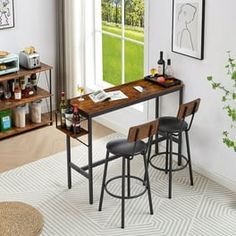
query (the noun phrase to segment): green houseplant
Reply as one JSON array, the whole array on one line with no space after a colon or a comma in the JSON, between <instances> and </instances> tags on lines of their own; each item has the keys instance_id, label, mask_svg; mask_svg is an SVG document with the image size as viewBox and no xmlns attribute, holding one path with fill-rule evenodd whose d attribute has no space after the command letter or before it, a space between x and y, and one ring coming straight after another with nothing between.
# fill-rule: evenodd
<instances>
[{"instance_id":1,"label":"green houseplant","mask_svg":"<svg viewBox=\"0 0 236 236\"><path fill-rule=\"evenodd\" d=\"M210 82L211 84L213 89L217 90L217 89L221 91L222 93L222 99L221 99L224 105L223 108L229 117L231 121L231 129L235 129L236 127L236 109L235 105L236 97L236 66L235 59L231 57L230 51L227 52L228 56L227 62L225 66L227 70L227 77L231 80L232 84L232 88L229 88L223 84L215 81L212 76L208 76L207 78ZM231 134L229 131L225 130L224 132L223 130L223 143L228 147L232 149L236 152L236 140Z\"/></svg>"}]
</instances>

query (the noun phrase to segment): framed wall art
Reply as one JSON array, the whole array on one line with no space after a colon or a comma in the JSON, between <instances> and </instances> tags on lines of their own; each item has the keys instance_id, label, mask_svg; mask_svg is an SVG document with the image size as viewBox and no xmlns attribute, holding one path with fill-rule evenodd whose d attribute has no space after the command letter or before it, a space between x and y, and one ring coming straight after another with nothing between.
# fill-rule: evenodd
<instances>
[{"instance_id":1,"label":"framed wall art","mask_svg":"<svg viewBox=\"0 0 236 236\"><path fill-rule=\"evenodd\" d=\"M3 29L10 28L14 27L14 0L0 0L0 29Z\"/></svg>"},{"instance_id":2,"label":"framed wall art","mask_svg":"<svg viewBox=\"0 0 236 236\"><path fill-rule=\"evenodd\" d=\"M172 51L181 54L195 58L201 60L203 59L204 39L204 24L205 4L205 0L173 0L172 3Z\"/></svg>"}]
</instances>

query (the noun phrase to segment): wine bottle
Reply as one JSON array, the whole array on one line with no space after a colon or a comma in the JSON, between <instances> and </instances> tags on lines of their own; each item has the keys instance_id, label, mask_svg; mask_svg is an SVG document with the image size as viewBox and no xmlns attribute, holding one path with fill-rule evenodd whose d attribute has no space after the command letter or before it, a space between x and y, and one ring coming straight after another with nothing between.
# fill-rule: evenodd
<instances>
[{"instance_id":1,"label":"wine bottle","mask_svg":"<svg viewBox=\"0 0 236 236\"><path fill-rule=\"evenodd\" d=\"M27 80L27 83L24 90L22 90L23 97L27 98L34 95L35 93L35 92L31 83L31 81L30 76Z\"/></svg>"},{"instance_id":2,"label":"wine bottle","mask_svg":"<svg viewBox=\"0 0 236 236\"><path fill-rule=\"evenodd\" d=\"M22 96L21 89L19 83L19 81L17 81L14 88L14 99L19 100L20 100Z\"/></svg>"},{"instance_id":3,"label":"wine bottle","mask_svg":"<svg viewBox=\"0 0 236 236\"><path fill-rule=\"evenodd\" d=\"M62 127L66 127L66 123L65 116L66 106L65 93L63 92L61 92L60 104L59 104L61 116L61 125Z\"/></svg>"},{"instance_id":4,"label":"wine bottle","mask_svg":"<svg viewBox=\"0 0 236 236\"><path fill-rule=\"evenodd\" d=\"M35 91L37 91L37 77L35 73L31 74L31 78L30 76L31 79L31 83Z\"/></svg>"},{"instance_id":5,"label":"wine bottle","mask_svg":"<svg viewBox=\"0 0 236 236\"><path fill-rule=\"evenodd\" d=\"M73 105L73 114L72 121L73 131L76 135L77 134L80 132L80 116L78 111L78 107L77 105Z\"/></svg>"},{"instance_id":6,"label":"wine bottle","mask_svg":"<svg viewBox=\"0 0 236 236\"><path fill-rule=\"evenodd\" d=\"M167 77L172 78L174 75L173 69L171 65L171 59L169 59L167 60L167 64L166 68L165 73Z\"/></svg>"},{"instance_id":7,"label":"wine bottle","mask_svg":"<svg viewBox=\"0 0 236 236\"><path fill-rule=\"evenodd\" d=\"M163 58L163 51L160 51L160 57L157 63L158 64L157 71L158 75L163 76L165 73L165 60Z\"/></svg>"}]
</instances>

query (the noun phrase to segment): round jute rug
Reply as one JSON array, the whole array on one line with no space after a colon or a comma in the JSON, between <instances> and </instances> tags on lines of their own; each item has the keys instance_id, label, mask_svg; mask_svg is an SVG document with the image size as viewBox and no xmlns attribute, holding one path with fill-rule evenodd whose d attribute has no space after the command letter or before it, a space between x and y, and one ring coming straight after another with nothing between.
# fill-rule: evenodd
<instances>
[{"instance_id":1,"label":"round jute rug","mask_svg":"<svg viewBox=\"0 0 236 236\"><path fill-rule=\"evenodd\" d=\"M41 232L43 227L43 216L38 210L31 206L25 203L19 202L0 202L0 235L3 236L36 236L40 235Z\"/></svg>"}]
</instances>

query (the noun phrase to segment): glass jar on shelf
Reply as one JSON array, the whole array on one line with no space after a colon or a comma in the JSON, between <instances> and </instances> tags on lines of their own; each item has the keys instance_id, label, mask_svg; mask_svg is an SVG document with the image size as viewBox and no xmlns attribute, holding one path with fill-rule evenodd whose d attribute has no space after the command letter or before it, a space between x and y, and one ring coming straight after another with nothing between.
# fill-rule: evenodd
<instances>
[{"instance_id":1,"label":"glass jar on shelf","mask_svg":"<svg viewBox=\"0 0 236 236\"><path fill-rule=\"evenodd\" d=\"M23 106L17 106L14 110L13 112L14 116L13 114L13 119L15 127L17 127L21 128L25 127L26 121L25 114L26 116L26 105L21 105Z\"/></svg>"},{"instance_id":2,"label":"glass jar on shelf","mask_svg":"<svg viewBox=\"0 0 236 236\"><path fill-rule=\"evenodd\" d=\"M42 100L36 100L38 101L31 102L29 105L29 114L30 118L33 123L41 123L41 104Z\"/></svg>"}]
</instances>

